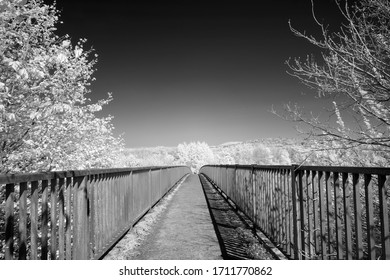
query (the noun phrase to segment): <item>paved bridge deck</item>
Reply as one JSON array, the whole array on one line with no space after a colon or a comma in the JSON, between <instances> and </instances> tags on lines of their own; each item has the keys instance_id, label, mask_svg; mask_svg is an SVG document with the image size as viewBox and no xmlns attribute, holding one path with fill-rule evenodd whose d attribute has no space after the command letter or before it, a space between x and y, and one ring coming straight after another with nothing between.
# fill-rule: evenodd
<instances>
[{"instance_id":1,"label":"paved bridge deck","mask_svg":"<svg viewBox=\"0 0 390 280\"><path fill-rule=\"evenodd\" d=\"M166 209L153 229L153 231L147 238L144 243L141 254L136 258L141 260L154 259L189 259L194 260L198 259L202 260L211 259L221 259L221 253L219 244L217 239L199 178L197 175L190 175L183 183L173 197Z\"/></svg>"},{"instance_id":2,"label":"paved bridge deck","mask_svg":"<svg viewBox=\"0 0 390 280\"><path fill-rule=\"evenodd\" d=\"M204 177L196 175L190 175L164 200L152 210L150 216L154 215L154 211L158 213L157 218L150 218L148 213L138 227L143 231L141 240L134 241L137 237L137 226L110 251L105 259L123 259L146 260L156 259L163 260L207 260L230 259L272 259L271 255L262 248L253 250L253 246L259 242L251 236L251 230L249 224L223 198ZM149 219L155 221L149 226L142 226L143 221L147 224ZM128 249L130 243L137 244Z\"/></svg>"}]
</instances>

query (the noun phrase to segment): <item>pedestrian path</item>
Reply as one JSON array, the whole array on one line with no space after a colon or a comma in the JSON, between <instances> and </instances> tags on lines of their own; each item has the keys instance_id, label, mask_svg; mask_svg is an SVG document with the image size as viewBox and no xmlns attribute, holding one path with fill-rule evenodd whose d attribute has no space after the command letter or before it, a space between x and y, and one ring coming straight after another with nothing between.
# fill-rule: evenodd
<instances>
[{"instance_id":1,"label":"pedestrian path","mask_svg":"<svg viewBox=\"0 0 390 280\"><path fill-rule=\"evenodd\" d=\"M154 227L152 232L143 243L141 252L136 259L145 260L149 259L172 260L178 259L187 260L195 260L222 259L220 248L210 215L204 193L198 175L190 175L182 184L177 191L157 223Z\"/></svg>"}]
</instances>

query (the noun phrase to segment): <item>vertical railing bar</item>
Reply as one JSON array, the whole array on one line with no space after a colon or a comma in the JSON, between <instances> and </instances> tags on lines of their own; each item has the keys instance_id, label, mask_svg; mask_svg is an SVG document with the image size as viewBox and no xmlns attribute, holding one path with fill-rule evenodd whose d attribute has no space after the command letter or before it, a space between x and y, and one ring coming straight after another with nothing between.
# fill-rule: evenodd
<instances>
[{"instance_id":1,"label":"vertical railing bar","mask_svg":"<svg viewBox=\"0 0 390 280\"><path fill-rule=\"evenodd\" d=\"M297 200L296 196L297 192L296 187L296 178L299 173L298 171L298 173L295 171L296 165L291 166L291 186L292 192L291 199L292 197L293 217L293 223L294 253L294 259L298 260L301 256L299 250L300 250L300 246L298 240L298 235L297 214Z\"/></svg>"},{"instance_id":2,"label":"vertical railing bar","mask_svg":"<svg viewBox=\"0 0 390 280\"><path fill-rule=\"evenodd\" d=\"M278 199L277 192L277 176L276 171L272 169L271 171L272 177L272 201L273 221L273 235L277 245L279 245L278 230L278 222L277 203Z\"/></svg>"},{"instance_id":3,"label":"vertical railing bar","mask_svg":"<svg viewBox=\"0 0 390 280\"><path fill-rule=\"evenodd\" d=\"M340 213L341 204L340 189L340 185L339 187L340 182L339 173L335 171L333 179L334 193L334 216L335 220L336 242L336 253L337 259L342 259L343 257L342 235L342 231L341 227L342 223Z\"/></svg>"},{"instance_id":4,"label":"vertical railing bar","mask_svg":"<svg viewBox=\"0 0 390 280\"><path fill-rule=\"evenodd\" d=\"M292 207L290 207L291 188L290 183L291 182L290 178L291 174L291 170L287 169L285 169L285 175L286 173L285 179L286 193L285 200L287 212L286 213L286 223L287 243L287 252L291 257L291 245L293 241L292 236L292 232L291 223L292 225L291 217Z\"/></svg>"},{"instance_id":5,"label":"vertical railing bar","mask_svg":"<svg viewBox=\"0 0 390 280\"><path fill-rule=\"evenodd\" d=\"M65 208L64 193L64 178L59 178L59 186L58 184L59 190L59 239L58 237L59 243L59 260L64 260L65 258L65 211L64 206Z\"/></svg>"},{"instance_id":6,"label":"vertical railing bar","mask_svg":"<svg viewBox=\"0 0 390 280\"><path fill-rule=\"evenodd\" d=\"M262 170L257 170L258 172L257 184L258 202L257 206L258 220L259 226L262 231L264 231L263 214L263 187L262 189L263 183ZM228 196L228 193L227 194Z\"/></svg>"},{"instance_id":7,"label":"vertical railing bar","mask_svg":"<svg viewBox=\"0 0 390 280\"><path fill-rule=\"evenodd\" d=\"M296 173L298 173L298 183L299 199L299 203L300 223L299 221L300 227L300 239L301 245L302 259L305 260L306 258L305 238L305 217L304 196L303 184L302 179L303 175L304 175L302 170L300 170Z\"/></svg>"},{"instance_id":8,"label":"vertical railing bar","mask_svg":"<svg viewBox=\"0 0 390 280\"><path fill-rule=\"evenodd\" d=\"M122 216L121 212L123 212L121 207L122 205L121 183L121 181L122 174L120 173L118 173L116 179L116 189L117 187L116 194L116 202L117 207L116 216L117 216L116 220L117 222L115 226L116 228L116 235L115 233L116 237L121 230L122 230L121 225L121 216Z\"/></svg>"},{"instance_id":9,"label":"vertical railing bar","mask_svg":"<svg viewBox=\"0 0 390 280\"><path fill-rule=\"evenodd\" d=\"M356 254L356 258L358 259L362 259L363 257L363 252L362 231L362 207L360 197L360 190L361 184L359 178L359 174L355 173L352 174L353 178L353 186L354 206L355 226Z\"/></svg>"},{"instance_id":10,"label":"vertical railing bar","mask_svg":"<svg viewBox=\"0 0 390 280\"><path fill-rule=\"evenodd\" d=\"M80 237L78 245L80 248L80 254L78 259L86 260L89 259L89 250L90 246L89 233L89 223L88 210L89 192L88 194L89 186L88 188L89 182L89 175L85 175L80 178L80 182L78 194L79 219L78 227Z\"/></svg>"},{"instance_id":11,"label":"vertical railing bar","mask_svg":"<svg viewBox=\"0 0 390 280\"><path fill-rule=\"evenodd\" d=\"M344 216L345 230L346 254L346 259L352 259L353 255L352 246L352 238L351 217L351 209L350 200L351 192L350 185L348 182L348 173L342 173L342 182L344 205Z\"/></svg>"},{"instance_id":12,"label":"vertical railing bar","mask_svg":"<svg viewBox=\"0 0 390 280\"><path fill-rule=\"evenodd\" d=\"M122 190L122 175L120 172L117 177L117 215L117 225L116 223L117 232L121 232L122 228L121 229L122 221L122 197L123 199ZM118 235L117 233L116 235Z\"/></svg>"},{"instance_id":13,"label":"vertical railing bar","mask_svg":"<svg viewBox=\"0 0 390 280\"><path fill-rule=\"evenodd\" d=\"M86 260L90 259L91 246L90 233L90 225L91 227L90 218L90 213L89 209L91 197L90 192L90 181L91 183L90 176L92 175L85 175L82 182L83 186L82 185L83 194L82 198L83 206L82 211L83 209L83 214L82 219L84 223L83 224L83 259L87 259Z\"/></svg>"},{"instance_id":14,"label":"vertical railing bar","mask_svg":"<svg viewBox=\"0 0 390 280\"><path fill-rule=\"evenodd\" d=\"M134 192L133 175L133 171L131 171L130 174L130 181L129 179L130 187L130 192L131 208L130 207L131 215L131 222L135 221L134 220ZM163 182L159 181L161 182L160 184L163 188ZM160 179L162 179L161 177L160 175ZM159 171L162 172L162 171L163 170ZM163 193L162 191L161 193Z\"/></svg>"},{"instance_id":15,"label":"vertical railing bar","mask_svg":"<svg viewBox=\"0 0 390 280\"><path fill-rule=\"evenodd\" d=\"M272 204L273 220L272 224L273 228L273 237L276 242L278 242L277 224L278 222L277 210L276 206L277 200L276 179L276 174L275 170L271 170L272 178L271 176L272 184L272 197L271 195Z\"/></svg>"},{"instance_id":16,"label":"vertical railing bar","mask_svg":"<svg viewBox=\"0 0 390 280\"><path fill-rule=\"evenodd\" d=\"M306 169L305 174L305 180L306 186L305 190L306 194L306 198L307 218L307 236L306 241L307 239L306 246L306 254L310 260L311 258L312 260L312 246L311 241L312 237L311 230L312 230L311 226L312 226L311 220L310 193L311 187L310 175L310 171Z\"/></svg>"},{"instance_id":17,"label":"vertical railing bar","mask_svg":"<svg viewBox=\"0 0 390 280\"><path fill-rule=\"evenodd\" d=\"M283 212L282 201L282 186L281 173L280 169L277 169L276 172L277 178L278 196L278 203L277 207L278 211L278 234L279 242L278 242L281 246L283 243L283 226L282 221L283 223L282 216Z\"/></svg>"},{"instance_id":18,"label":"vertical railing bar","mask_svg":"<svg viewBox=\"0 0 390 280\"><path fill-rule=\"evenodd\" d=\"M77 260L79 259L81 249L80 246L80 240L81 238L80 233L80 229L79 224L80 226L79 217L80 216L79 209L79 205L80 203L79 198L79 194L78 194L80 186L80 177L73 177L73 230L73 242L72 255L72 259Z\"/></svg>"},{"instance_id":19,"label":"vertical railing bar","mask_svg":"<svg viewBox=\"0 0 390 280\"><path fill-rule=\"evenodd\" d=\"M268 207L269 205L269 200L268 189L269 185L268 178L268 170L264 170L263 173L264 173L263 177L264 181L264 227L265 231L268 235L268 237L270 233L269 228Z\"/></svg>"},{"instance_id":20,"label":"vertical railing bar","mask_svg":"<svg viewBox=\"0 0 390 280\"><path fill-rule=\"evenodd\" d=\"M238 201L236 199L236 195L238 187L236 186L238 186L237 181L237 165L235 165L234 174L234 186L232 194L232 198L230 198L234 201ZM215 170L214 168L213 170ZM214 181L214 178L213 179Z\"/></svg>"},{"instance_id":21,"label":"vertical railing bar","mask_svg":"<svg viewBox=\"0 0 390 280\"><path fill-rule=\"evenodd\" d=\"M43 180L42 183L42 211L41 218L42 216L41 233L41 247L42 245L41 252L41 259L45 261L48 257L48 180Z\"/></svg>"},{"instance_id":22,"label":"vertical railing bar","mask_svg":"<svg viewBox=\"0 0 390 280\"><path fill-rule=\"evenodd\" d=\"M113 173L111 173L110 188L110 204L108 210L109 208L110 214L110 244L115 234L115 218L116 220L115 213L115 174Z\"/></svg>"},{"instance_id":23,"label":"vertical railing bar","mask_svg":"<svg viewBox=\"0 0 390 280\"><path fill-rule=\"evenodd\" d=\"M261 190L260 189L261 198L261 202L260 206L261 208L259 212L261 213L261 217L262 229L264 231L266 231L266 195L265 197L266 191L266 176L264 170L262 170L260 174L261 178L261 186L260 184Z\"/></svg>"},{"instance_id":24,"label":"vertical railing bar","mask_svg":"<svg viewBox=\"0 0 390 280\"><path fill-rule=\"evenodd\" d=\"M30 259L33 260L37 260L38 258L38 205L38 182L36 181L32 181L31 184L31 213L30 211L31 229L30 238L31 248Z\"/></svg>"},{"instance_id":25,"label":"vertical railing bar","mask_svg":"<svg viewBox=\"0 0 390 280\"><path fill-rule=\"evenodd\" d=\"M51 230L50 243L50 259L54 261L57 257L57 179L52 179L50 184L51 190L50 188L51 193L50 198L51 201L50 206L50 226Z\"/></svg>"},{"instance_id":26,"label":"vertical railing bar","mask_svg":"<svg viewBox=\"0 0 390 280\"><path fill-rule=\"evenodd\" d=\"M312 193L313 207L313 227L314 231L313 232L314 252L316 256L316 258L318 258L319 248L319 244L318 240L319 234L318 225L319 227L318 218L318 209L319 205L318 196L318 184L316 184L316 180L318 180L318 174L316 171L312 171L311 176Z\"/></svg>"},{"instance_id":27,"label":"vertical railing bar","mask_svg":"<svg viewBox=\"0 0 390 280\"><path fill-rule=\"evenodd\" d=\"M106 234L106 239L105 246L108 246L110 242L111 236L111 232L112 227L111 225L112 219L111 215L112 199L112 174L110 173L108 174L107 175L107 179L106 194L107 198L106 205L106 216L105 214L106 222L106 231L105 236Z\"/></svg>"},{"instance_id":28,"label":"vertical railing bar","mask_svg":"<svg viewBox=\"0 0 390 280\"><path fill-rule=\"evenodd\" d=\"M66 259L68 260L72 259L72 229L73 225L72 216L72 209L71 211L72 203L72 194L73 190L72 185L72 177L67 177L66 180L65 194L66 196L66 207L65 212L66 218L65 235L66 247L65 245L66 253Z\"/></svg>"},{"instance_id":29,"label":"vertical railing bar","mask_svg":"<svg viewBox=\"0 0 390 280\"><path fill-rule=\"evenodd\" d=\"M26 260L27 256L27 182L23 182L19 184L19 194L20 192L19 199L19 260Z\"/></svg>"},{"instance_id":30,"label":"vertical railing bar","mask_svg":"<svg viewBox=\"0 0 390 280\"><path fill-rule=\"evenodd\" d=\"M97 220L96 226L97 242L97 246L96 253L100 253L103 248L103 220L103 209L104 201L102 197L102 188L104 175L102 174L98 174L98 179L96 193L97 191L97 211L98 211L96 216Z\"/></svg>"},{"instance_id":31,"label":"vertical railing bar","mask_svg":"<svg viewBox=\"0 0 390 280\"><path fill-rule=\"evenodd\" d=\"M109 203L110 205L109 196L109 190L110 174L105 172L104 176L103 191L103 196L104 204L103 202L104 207L103 216L103 224L104 222L103 229L103 237L104 243L103 247L107 246L109 242L109 231L108 233L109 225Z\"/></svg>"},{"instance_id":32,"label":"vertical railing bar","mask_svg":"<svg viewBox=\"0 0 390 280\"><path fill-rule=\"evenodd\" d=\"M381 225L381 259L386 260L390 260L390 243L389 222L389 216L387 202L388 197L386 185L388 186L390 179L386 179L386 175L378 175L378 180L379 202L380 217ZM387 180L387 185L386 183Z\"/></svg>"},{"instance_id":33,"label":"vertical railing bar","mask_svg":"<svg viewBox=\"0 0 390 280\"><path fill-rule=\"evenodd\" d=\"M272 240L277 243L278 240L277 239L276 231L277 219L275 203L276 199L275 182L275 174L274 170L271 169L270 171L271 177L271 197L270 195L271 207L272 219L271 223L272 229L271 228L272 234Z\"/></svg>"},{"instance_id":34,"label":"vertical railing bar","mask_svg":"<svg viewBox=\"0 0 390 280\"><path fill-rule=\"evenodd\" d=\"M129 172L126 172L125 175L125 201L124 199L125 207L125 216L126 224L129 225L130 225L130 217L129 219L130 213L130 204L129 197L130 193L129 176ZM160 171L160 169L158 172L159 175ZM159 188L158 186L158 190L159 192Z\"/></svg>"},{"instance_id":35,"label":"vertical railing bar","mask_svg":"<svg viewBox=\"0 0 390 280\"><path fill-rule=\"evenodd\" d=\"M117 229L119 218L118 211L119 203L118 194L119 196L118 179L119 175L116 173L114 174L113 175L113 193L112 191L113 197L112 217L112 234L113 238L116 238L117 232L118 229Z\"/></svg>"},{"instance_id":36,"label":"vertical railing bar","mask_svg":"<svg viewBox=\"0 0 390 280\"><path fill-rule=\"evenodd\" d=\"M326 259L326 238L325 233L326 235L325 224L325 213L326 207L325 203L324 184L324 180L323 171L319 171L318 174L318 181L319 201L319 214L320 238L321 250L320 255L321 253L321 259Z\"/></svg>"},{"instance_id":37,"label":"vertical railing bar","mask_svg":"<svg viewBox=\"0 0 390 280\"><path fill-rule=\"evenodd\" d=\"M257 222L256 213L256 175L255 170L253 164L251 169L252 173L252 197L253 215L253 229L256 233L256 226ZM225 172L226 174L228 173L226 172ZM226 168L225 169L226 171ZM227 180L226 181L227 183Z\"/></svg>"},{"instance_id":38,"label":"vertical railing bar","mask_svg":"<svg viewBox=\"0 0 390 280\"><path fill-rule=\"evenodd\" d=\"M103 207L102 212L102 239L103 249L108 243L108 231L107 233L108 225L108 192L109 174L105 173L104 175L103 173L102 183L102 187L101 185L102 191L102 203Z\"/></svg>"},{"instance_id":39,"label":"vertical railing bar","mask_svg":"<svg viewBox=\"0 0 390 280\"><path fill-rule=\"evenodd\" d=\"M152 203L152 173L151 169L149 169L148 174L148 181L149 197L149 207L147 208L151 209Z\"/></svg>"},{"instance_id":40,"label":"vertical railing bar","mask_svg":"<svg viewBox=\"0 0 390 280\"><path fill-rule=\"evenodd\" d=\"M229 179L228 181L229 178L228 173L229 175L228 168L227 166L226 168L226 196L229 192Z\"/></svg>"},{"instance_id":41,"label":"vertical railing bar","mask_svg":"<svg viewBox=\"0 0 390 280\"><path fill-rule=\"evenodd\" d=\"M285 176L284 169L279 169L280 178L281 196L280 200L281 214L281 232L282 248L286 253L287 251L287 235L285 230L286 226L286 216L285 197L286 188L285 183Z\"/></svg>"},{"instance_id":42,"label":"vertical railing bar","mask_svg":"<svg viewBox=\"0 0 390 280\"><path fill-rule=\"evenodd\" d=\"M271 175L272 175L270 170L268 170L267 173L267 219L268 233L272 238L272 222L273 224L272 217L272 191L271 193L272 188Z\"/></svg>"},{"instance_id":43,"label":"vertical railing bar","mask_svg":"<svg viewBox=\"0 0 390 280\"><path fill-rule=\"evenodd\" d=\"M119 228L118 228L120 233L123 231L124 227L124 221L123 223L124 217L124 213L125 209L124 200L125 195L123 185L124 187L124 174L122 171L119 175L118 181L119 189L119 211L118 216L119 214Z\"/></svg>"},{"instance_id":44,"label":"vertical railing bar","mask_svg":"<svg viewBox=\"0 0 390 280\"><path fill-rule=\"evenodd\" d=\"M100 210L100 234L99 232L100 238L100 251L101 249L102 251L105 246L105 232L106 212L105 213L106 206L106 198L105 194L106 178L107 175L104 172L100 177L99 191Z\"/></svg>"},{"instance_id":45,"label":"vertical railing bar","mask_svg":"<svg viewBox=\"0 0 390 280\"><path fill-rule=\"evenodd\" d=\"M15 185L13 184L6 184L5 191L6 198L5 209L5 259L7 260L11 260L15 257L13 257L14 253L14 218L15 220L14 213L14 209L15 189Z\"/></svg>"},{"instance_id":46,"label":"vertical railing bar","mask_svg":"<svg viewBox=\"0 0 390 280\"><path fill-rule=\"evenodd\" d=\"M371 174L365 174L364 176L365 188L365 195L366 211L367 233L367 240L368 248L367 246L368 254L368 258L371 259L375 259L375 244L374 229L373 206L372 184L372 178Z\"/></svg>"},{"instance_id":47,"label":"vertical railing bar","mask_svg":"<svg viewBox=\"0 0 390 280\"><path fill-rule=\"evenodd\" d=\"M89 224L90 226L88 227L89 233L89 244L88 257L89 259L93 259L95 255L96 251L96 233L95 229L96 219L96 200L97 195L96 191L97 177L99 175L90 175L89 178L89 183L87 191L88 193L88 200L89 202L87 206L88 208Z\"/></svg>"},{"instance_id":48,"label":"vertical railing bar","mask_svg":"<svg viewBox=\"0 0 390 280\"><path fill-rule=\"evenodd\" d=\"M125 203L126 193L126 189L125 185L126 179L126 175L125 173L121 173L121 178L120 182L121 190L121 230L123 230L126 226L126 207Z\"/></svg>"},{"instance_id":49,"label":"vertical railing bar","mask_svg":"<svg viewBox=\"0 0 390 280\"><path fill-rule=\"evenodd\" d=\"M332 257L331 256L333 252L333 238L331 224L331 214L330 212L332 207L331 190L330 172L325 172L325 190L326 194L327 214L327 241L327 259L331 259Z\"/></svg>"}]
</instances>

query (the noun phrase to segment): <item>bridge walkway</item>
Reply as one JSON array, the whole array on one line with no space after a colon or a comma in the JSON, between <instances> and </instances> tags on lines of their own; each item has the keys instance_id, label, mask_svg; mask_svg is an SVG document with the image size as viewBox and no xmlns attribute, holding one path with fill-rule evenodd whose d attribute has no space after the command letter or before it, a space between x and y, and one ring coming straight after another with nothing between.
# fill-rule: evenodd
<instances>
[{"instance_id":1,"label":"bridge walkway","mask_svg":"<svg viewBox=\"0 0 390 280\"><path fill-rule=\"evenodd\" d=\"M106 259L157 260L209 260L232 259L273 259L272 255L264 248L252 234L251 222L231 206L205 177L193 174L189 176L164 199L141 220L140 225L136 225L129 233L108 255ZM136 231L141 231L142 239L134 242ZM142 223L148 224L148 220L153 220L150 225L146 226Z\"/></svg>"},{"instance_id":2,"label":"bridge walkway","mask_svg":"<svg viewBox=\"0 0 390 280\"><path fill-rule=\"evenodd\" d=\"M125 259L144 260L152 259L167 260L215 260L222 259L221 252L217 237L214 228L200 180L198 175L192 174L185 179L174 193L171 199L153 225L148 229L148 233L134 251L126 254ZM133 242L125 237L113 250L119 251L127 246L125 243ZM105 259L116 259L114 254L111 251Z\"/></svg>"},{"instance_id":3,"label":"bridge walkway","mask_svg":"<svg viewBox=\"0 0 390 280\"><path fill-rule=\"evenodd\" d=\"M141 260L154 259L188 259L192 260L221 259L221 253L219 244L216 236L200 181L198 176L193 174L188 176L179 189L173 197L153 231L145 242L141 254L136 258Z\"/></svg>"}]
</instances>

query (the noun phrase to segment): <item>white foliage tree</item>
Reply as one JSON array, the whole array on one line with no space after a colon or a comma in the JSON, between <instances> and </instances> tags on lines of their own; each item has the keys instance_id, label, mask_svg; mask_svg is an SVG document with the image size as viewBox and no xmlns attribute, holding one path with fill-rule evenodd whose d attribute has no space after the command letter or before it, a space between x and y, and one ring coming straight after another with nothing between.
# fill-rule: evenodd
<instances>
[{"instance_id":1,"label":"white foliage tree","mask_svg":"<svg viewBox=\"0 0 390 280\"><path fill-rule=\"evenodd\" d=\"M187 144L186 142L178 145L178 150L177 154L178 158L178 163L181 164L188 165L194 173L198 173L199 169L204 165L214 163L214 156L213 152L206 142L192 142Z\"/></svg>"},{"instance_id":2,"label":"white foliage tree","mask_svg":"<svg viewBox=\"0 0 390 280\"><path fill-rule=\"evenodd\" d=\"M235 160L231 152L227 149L223 149L216 153L215 154L215 162L219 164L234 164L235 162Z\"/></svg>"},{"instance_id":3,"label":"white foliage tree","mask_svg":"<svg viewBox=\"0 0 390 280\"><path fill-rule=\"evenodd\" d=\"M273 156L271 153L271 149L261 144L262 145L258 145L253 151L253 157L254 163L262 165L269 165L273 163Z\"/></svg>"},{"instance_id":4,"label":"white foliage tree","mask_svg":"<svg viewBox=\"0 0 390 280\"><path fill-rule=\"evenodd\" d=\"M240 145L234 148L234 152L233 152L236 164L254 164L253 156L253 152L254 148L252 145L242 144L244 145Z\"/></svg>"},{"instance_id":5,"label":"white foliage tree","mask_svg":"<svg viewBox=\"0 0 390 280\"><path fill-rule=\"evenodd\" d=\"M57 169L110 167L115 166L118 153L123 145L122 140L113 136L112 117L98 118L95 114L112 99L111 95L106 99L93 104L86 96L95 69L96 55L92 57L92 50L84 50L85 40L80 40L74 47L68 36L57 37L55 25L59 22L58 13L54 5L47 5L41 0L24 1L20 0L0 0L0 149L0 173L19 172L46 171Z\"/></svg>"},{"instance_id":6,"label":"white foliage tree","mask_svg":"<svg viewBox=\"0 0 390 280\"><path fill-rule=\"evenodd\" d=\"M272 160L272 164L277 165L291 165L292 162L291 161L289 153L286 149L280 148L273 148L272 150L271 148Z\"/></svg>"}]
</instances>

